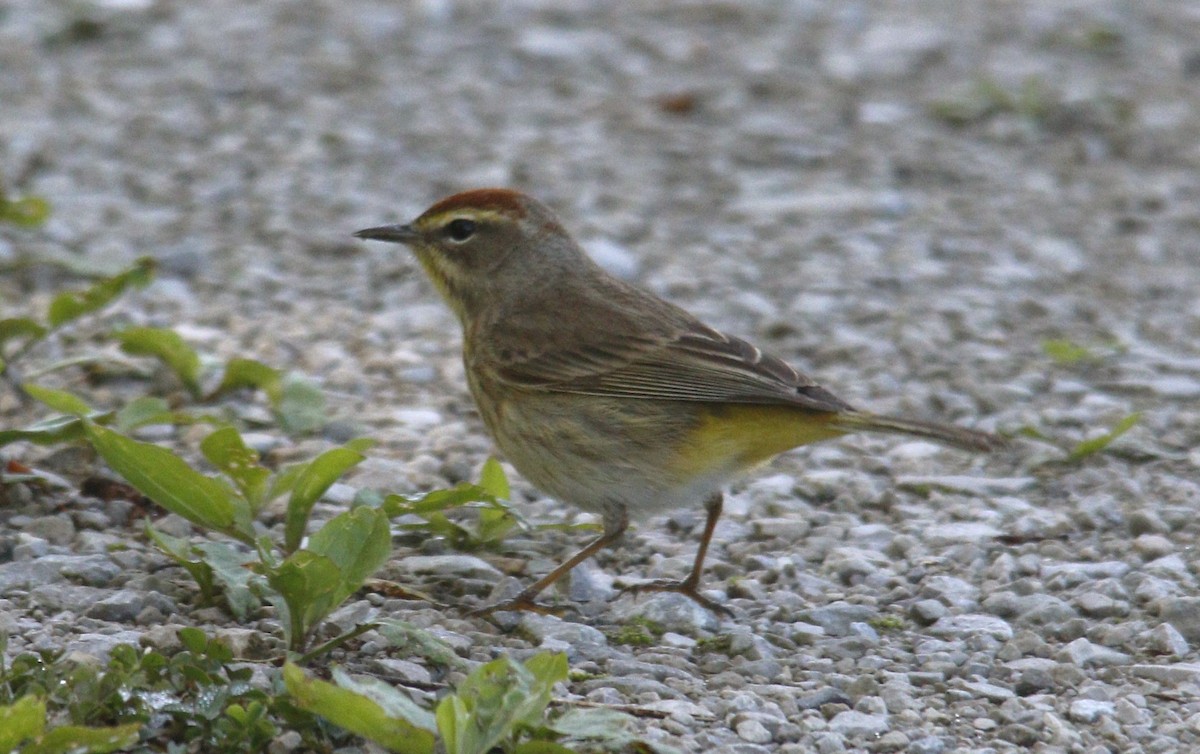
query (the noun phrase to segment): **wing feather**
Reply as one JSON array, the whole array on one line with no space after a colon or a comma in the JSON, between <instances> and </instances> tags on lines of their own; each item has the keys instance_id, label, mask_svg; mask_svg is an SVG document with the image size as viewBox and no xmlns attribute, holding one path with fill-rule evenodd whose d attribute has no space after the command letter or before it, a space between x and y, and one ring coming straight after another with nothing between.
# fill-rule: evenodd
<instances>
[{"instance_id":1,"label":"wing feather","mask_svg":"<svg viewBox=\"0 0 1200 754\"><path fill-rule=\"evenodd\" d=\"M497 376L511 385L554 392L637 399L791 405L819 412L846 412L852 408L779 358L766 354L746 341L721 333L688 316L677 328L659 333L622 334L619 327L604 333L585 344L573 343L537 354L512 354L497 368Z\"/></svg>"}]
</instances>

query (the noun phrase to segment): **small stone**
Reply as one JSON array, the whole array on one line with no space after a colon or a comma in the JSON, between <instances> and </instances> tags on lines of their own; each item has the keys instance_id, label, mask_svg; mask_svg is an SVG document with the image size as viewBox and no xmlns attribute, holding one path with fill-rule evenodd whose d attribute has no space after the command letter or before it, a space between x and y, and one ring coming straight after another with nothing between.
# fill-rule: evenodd
<instances>
[{"instance_id":1,"label":"small stone","mask_svg":"<svg viewBox=\"0 0 1200 754\"><path fill-rule=\"evenodd\" d=\"M1013 690L983 681L970 681L962 684L963 688L979 698L983 698L996 703L1001 703L1017 696Z\"/></svg>"},{"instance_id":2,"label":"small stone","mask_svg":"<svg viewBox=\"0 0 1200 754\"><path fill-rule=\"evenodd\" d=\"M1137 677L1144 678L1168 685L1177 685L1185 683L1200 684L1200 663L1174 663L1176 664L1160 665L1140 664L1131 666L1130 672Z\"/></svg>"},{"instance_id":3,"label":"small stone","mask_svg":"<svg viewBox=\"0 0 1200 754\"><path fill-rule=\"evenodd\" d=\"M420 664L407 660L396 658L385 657L372 660L376 673L392 681L403 683L430 684L432 680L432 676L429 670Z\"/></svg>"},{"instance_id":4,"label":"small stone","mask_svg":"<svg viewBox=\"0 0 1200 754\"><path fill-rule=\"evenodd\" d=\"M845 602L835 602L824 606L810 609L807 614L807 618L810 622L823 628L828 635L835 636L845 636L849 634L851 624L858 622L868 622L874 618L878 612L875 608L864 605L858 605Z\"/></svg>"},{"instance_id":5,"label":"small stone","mask_svg":"<svg viewBox=\"0 0 1200 754\"><path fill-rule=\"evenodd\" d=\"M1052 675L1048 670L1037 668L1031 668L1022 671L1013 687L1016 694L1023 697L1052 690L1057 686Z\"/></svg>"},{"instance_id":6,"label":"small stone","mask_svg":"<svg viewBox=\"0 0 1200 754\"><path fill-rule=\"evenodd\" d=\"M694 635L706 631L715 631L721 627L721 620L708 610L681 594L668 592L640 596L614 607L614 617L622 621L627 621L632 618L640 618L657 623L665 629L688 635Z\"/></svg>"},{"instance_id":7,"label":"small stone","mask_svg":"<svg viewBox=\"0 0 1200 754\"><path fill-rule=\"evenodd\" d=\"M985 523L977 522L955 522L930 526L923 531L922 539L932 546L945 546L954 544L993 541L1003 533L995 527Z\"/></svg>"},{"instance_id":8,"label":"small stone","mask_svg":"<svg viewBox=\"0 0 1200 754\"><path fill-rule=\"evenodd\" d=\"M471 555L411 555L396 561L396 567L406 572L415 574L426 573L438 576L454 576L495 580L501 577L500 571L482 559Z\"/></svg>"},{"instance_id":9,"label":"small stone","mask_svg":"<svg viewBox=\"0 0 1200 754\"><path fill-rule=\"evenodd\" d=\"M929 736L914 740L909 746L907 750L907 754L942 754L946 749L946 744L944 740L937 737Z\"/></svg>"},{"instance_id":10,"label":"small stone","mask_svg":"<svg viewBox=\"0 0 1200 754\"><path fill-rule=\"evenodd\" d=\"M1160 617L1164 622L1169 623L1189 642L1200 642L1200 598L1192 597L1164 600L1160 609Z\"/></svg>"},{"instance_id":11,"label":"small stone","mask_svg":"<svg viewBox=\"0 0 1200 754\"><path fill-rule=\"evenodd\" d=\"M1128 664L1133 660L1130 655L1091 642L1087 639L1082 637L1069 643L1058 653L1059 662L1069 662L1079 668L1088 667L1103 667Z\"/></svg>"},{"instance_id":12,"label":"small stone","mask_svg":"<svg viewBox=\"0 0 1200 754\"><path fill-rule=\"evenodd\" d=\"M1157 513L1149 510L1136 510L1128 514L1127 524L1130 533L1137 537L1146 534L1164 534L1170 532L1171 527L1160 518Z\"/></svg>"},{"instance_id":13,"label":"small stone","mask_svg":"<svg viewBox=\"0 0 1200 754\"><path fill-rule=\"evenodd\" d=\"M145 598L142 593L131 590L122 590L109 595L90 607L85 615L100 621L111 621L115 623L131 623L137 620L138 615L145 607Z\"/></svg>"},{"instance_id":14,"label":"small stone","mask_svg":"<svg viewBox=\"0 0 1200 754\"><path fill-rule=\"evenodd\" d=\"M1183 635L1170 623L1163 623L1146 633L1146 649L1159 654L1182 658L1189 652L1189 644Z\"/></svg>"},{"instance_id":15,"label":"small stone","mask_svg":"<svg viewBox=\"0 0 1200 754\"><path fill-rule=\"evenodd\" d=\"M1068 714L1071 719L1076 722L1093 723L1103 716L1111 716L1116 712L1113 702L1087 699L1080 699L1071 703Z\"/></svg>"},{"instance_id":16,"label":"small stone","mask_svg":"<svg viewBox=\"0 0 1200 754\"><path fill-rule=\"evenodd\" d=\"M521 630L526 632L539 642L549 639L554 639L573 644L588 643L602 645L607 644L607 639L601 631L585 624L565 621L552 615L543 615L530 613L523 615L520 625Z\"/></svg>"},{"instance_id":17,"label":"small stone","mask_svg":"<svg viewBox=\"0 0 1200 754\"><path fill-rule=\"evenodd\" d=\"M884 714L870 714L859 712L855 710L848 710L839 713L828 723L830 730L848 737L865 737L881 735L889 729L888 716Z\"/></svg>"},{"instance_id":18,"label":"small stone","mask_svg":"<svg viewBox=\"0 0 1200 754\"><path fill-rule=\"evenodd\" d=\"M75 535L75 527L71 517L65 514L58 514L33 518L23 527L26 533L45 540L53 544L63 545L68 544L72 541Z\"/></svg>"},{"instance_id":19,"label":"small stone","mask_svg":"<svg viewBox=\"0 0 1200 754\"><path fill-rule=\"evenodd\" d=\"M1133 543L1134 550L1144 558L1148 560L1153 560L1171 554L1174 550L1174 544L1166 537L1156 533L1152 534L1147 533L1137 536Z\"/></svg>"},{"instance_id":20,"label":"small stone","mask_svg":"<svg viewBox=\"0 0 1200 754\"><path fill-rule=\"evenodd\" d=\"M744 720L736 724L735 730L738 736L743 740L752 743L763 744L768 743L774 739L769 729L757 719Z\"/></svg>"},{"instance_id":21,"label":"small stone","mask_svg":"<svg viewBox=\"0 0 1200 754\"><path fill-rule=\"evenodd\" d=\"M1007 622L995 616L983 614L964 614L966 615L947 616L940 619L928 629L930 633L936 636L953 637L963 637L975 634L985 634L1001 641L1007 641L1013 637L1013 629Z\"/></svg>"},{"instance_id":22,"label":"small stone","mask_svg":"<svg viewBox=\"0 0 1200 754\"><path fill-rule=\"evenodd\" d=\"M1116 600L1106 595L1095 592L1087 592L1076 598L1075 603L1084 615L1095 618L1101 618L1122 616L1129 613L1129 605L1125 602Z\"/></svg>"},{"instance_id":23,"label":"small stone","mask_svg":"<svg viewBox=\"0 0 1200 754\"><path fill-rule=\"evenodd\" d=\"M933 623L945 616L948 612L948 608L941 602L935 599L923 599L912 604L909 609L909 616L923 625L928 625Z\"/></svg>"}]
</instances>

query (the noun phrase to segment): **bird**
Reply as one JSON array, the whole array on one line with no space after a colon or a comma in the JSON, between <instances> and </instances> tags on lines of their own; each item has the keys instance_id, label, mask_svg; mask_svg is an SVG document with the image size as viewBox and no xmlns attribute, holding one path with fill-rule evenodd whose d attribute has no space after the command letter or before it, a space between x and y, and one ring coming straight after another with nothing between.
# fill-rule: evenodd
<instances>
[{"instance_id":1,"label":"bird","mask_svg":"<svg viewBox=\"0 0 1200 754\"><path fill-rule=\"evenodd\" d=\"M535 598L576 566L621 539L631 522L683 507L702 507L707 515L690 572L681 580L655 580L627 588L634 592L675 591L716 613L731 615L729 608L699 591L704 562L723 507L724 489L730 482L792 448L862 430L910 435L973 451L996 451L1006 440L988 432L858 410L779 357L706 324L682 308L642 288L611 275L592 260L545 204L512 188L482 188L460 192L437 201L410 223L383 225L356 231L354 237L408 246L461 325L467 385L489 435L518 472L534 486L559 501L600 515L603 532L579 551L513 597L477 611L550 611Z\"/></svg>"}]
</instances>

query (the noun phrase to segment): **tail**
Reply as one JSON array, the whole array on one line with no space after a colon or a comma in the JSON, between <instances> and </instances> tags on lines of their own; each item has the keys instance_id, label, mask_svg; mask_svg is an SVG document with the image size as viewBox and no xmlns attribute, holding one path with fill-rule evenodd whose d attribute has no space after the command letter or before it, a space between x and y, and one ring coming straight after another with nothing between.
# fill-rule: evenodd
<instances>
[{"instance_id":1,"label":"tail","mask_svg":"<svg viewBox=\"0 0 1200 754\"><path fill-rule=\"evenodd\" d=\"M966 450L987 452L997 450L1008 444L1005 438L989 433L943 424L919 421L855 411L841 414L835 420L835 425L847 431L866 431L905 434L932 440Z\"/></svg>"}]
</instances>

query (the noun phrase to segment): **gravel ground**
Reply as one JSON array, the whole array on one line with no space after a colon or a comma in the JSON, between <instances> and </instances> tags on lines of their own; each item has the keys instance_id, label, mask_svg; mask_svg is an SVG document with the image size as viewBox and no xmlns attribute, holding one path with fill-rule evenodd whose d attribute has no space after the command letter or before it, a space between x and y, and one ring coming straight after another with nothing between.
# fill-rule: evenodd
<instances>
[{"instance_id":1,"label":"gravel ground","mask_svg":"<svg viewBox=\"0 0 1200 754\"><path fill-rule=\"evenodd\" d=\"M617 598L613 583L685 572L702 517L692 510L646 524L571 580L581 617L526 617L513 633L453 612L369 594L338 614L347 625L380 614L439 628L470 659L559 648L594 679L571 683L562 696L644 707L644 734L690 751L1167 752L1200 750L1200 586L1195 559L1200 483L1200 9L1188 1L718 2L599 4L534 0L522 4L135 0L78 3L16 0L0 8L0 169L11 187L49 197L56 211L44 229L0 231L5 316L39 307L64 283L53 268L15 264L52 256L112 267L147 253L162 260L162 277L123 308L127 320L178 328L197 348L220 357L246 354L317 378L338 420L321 440L267 439L300 456L356 429L382 441L351 484L414 492L473 478L490 449L465 390L456 324L405 254L352 241L353 229L409 219L446 192L482 185L515 185L547 201L607 267L796 362L848 401L873 409L1040 436L986 459L897 438L857 437L789 453L733 490L710 559L707 585L740 616L721 621L669 595ZM9 653L49 646L102 655L116 642L161 642L179 625L201 625L236 640L249 634L220 612L193 610L187 580L142 540L125 504L11 488L0 517L0 628L12 633ZM485 559L400 541L389 576L458 603L489 601L498 568L525 583L579 546L582 534L525 534ZM438 678L370 640L340 660L400 682ZM1064 464L1065 451L1138 410L1142 420L1107 452ZM515 497L533 522L584 521L515 479ZM612 630L641 614L670 630L653 647L629 647L611 639ZM79 455L16 448L21 459L80 478ZM1051 338L1087 346L1092 357L1064 365L1043 351ZM0 422L8 426L32 417L11 395L0 395ZM159 436L194 451L195 432Z\"/></svg>"}]
</instances>

